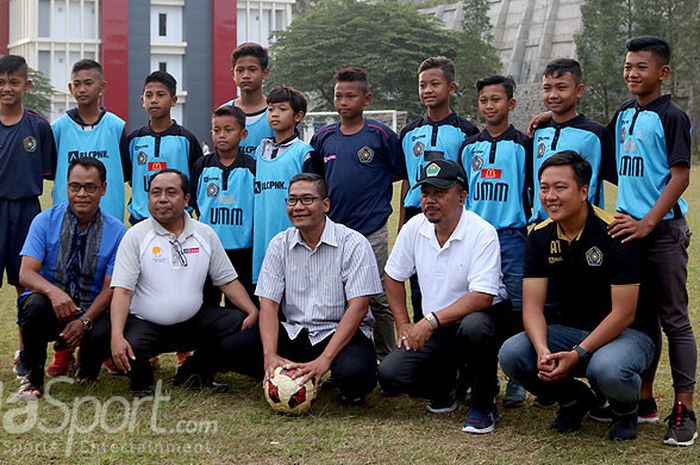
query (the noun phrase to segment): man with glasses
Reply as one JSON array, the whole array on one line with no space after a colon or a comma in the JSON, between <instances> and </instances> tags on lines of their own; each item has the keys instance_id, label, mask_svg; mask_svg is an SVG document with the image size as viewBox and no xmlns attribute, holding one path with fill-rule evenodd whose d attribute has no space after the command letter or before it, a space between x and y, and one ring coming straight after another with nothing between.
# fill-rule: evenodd
<instances>
[{"instance_id":1,"label":"man with glasses","mask_svg":"<svg viewBox=\"0 0 700 465\"><path fill-rule=\"evenodd\" d=\"M70 348L81 347L77 375L79 382L95 381L102 362L109 354L109 319L105 314L112 296L110 284L116 251L126 229L120 221L101 210L99 204L106 188L106 169L98 159L80 158L70 163L68 170L68 203L60 203L38 215L33 221L21 253L22 259L19 278L21 285L29 290L18 298L18 322L22 330L25 345L23 360L30 372L22 379L18 396L25 399L36 399L42 395L48 341L59 340Z\"/></svg>"},{"instance_id":2,"label":"man with glasses","mask_svg":"<svg viewBox=\"0 0 700 465\"><path fill-rule=\"evenodd\" d=\"M230 369L267 379L279 365L295 370L302 384L311 378L317 390L324 375L330 371L343 400L350 403L359 403L376 385L376 357L371 335L374 320L368 312L370 297L383 291L372 247L363 235L327 218L330 205L324 179L316 174L302 173L291 178L288 191L287 212L293 226L275 236L269 244L259 276L256 293L260 300L260 315L259 330L238 333L226 350L237 357L222 357L231 361Z\"/></svg>"},{"instance_id":3,"label":"man with glasses","mask_svg":"<svg viewBox=\"0 0 700 465\"><path fill-rule=\"evenodd\" d=\"M173 384L193 388L214 388L225 391L226 385L217 385L213 380L221 344L241 329L253 327L257 323L258 311L238 279L237 273L226 255L220 240L212 228L193 219L184 211L190 198L187 177L177 170L165 169L151 176L149 187L149 210L151 217L132 227L125 236L117 254L112 284L114 294L111 310L112 335L111 342L112 356L117 368L130 376L132 393L137 396L149 395L153 388L153 371L148 359L164 352L197 350L178 370ZM207 274L237 309L203 306L203 288Z\"/></svg>"}]
</instances>

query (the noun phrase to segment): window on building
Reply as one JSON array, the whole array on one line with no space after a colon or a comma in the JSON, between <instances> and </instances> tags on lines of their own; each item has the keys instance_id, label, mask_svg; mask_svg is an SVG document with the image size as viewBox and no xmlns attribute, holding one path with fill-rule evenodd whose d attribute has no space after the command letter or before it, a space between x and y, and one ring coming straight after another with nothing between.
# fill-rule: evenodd
<instances>
[{"instance_id":1,"label":"window on building","mask_svg":"<svg viewBox=\"0 0 700 465\"><path fill-rule=\"evenodd\" d=\"M163 72L167 72L167 63L165 62L159 62L158 67L159 71Z\"/></svg>"},{"instance_id":2,"label":"window on building","mask_svg":"<svg viewBox=\"0 0 700 465\"><path fill-rule=\"evenodd\" d=\"M159 16L159 37L163 37L167 36L167 14L165 13L160 13Z\"/></svg>"}]
</instances>

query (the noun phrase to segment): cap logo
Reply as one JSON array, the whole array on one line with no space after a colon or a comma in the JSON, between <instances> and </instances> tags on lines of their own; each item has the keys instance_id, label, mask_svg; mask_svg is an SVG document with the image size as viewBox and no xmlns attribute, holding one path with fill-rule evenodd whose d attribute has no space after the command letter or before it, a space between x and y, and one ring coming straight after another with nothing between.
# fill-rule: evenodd
<instances>
[{"instance_id":1,"label":"cap logo","mask_svg":"<svg viewBox=\"0 0 700 465\"><path fill-rule=\"evenodd\" d=\"M429 177L434 177L438 175L441 170L440 166L435 163L432 163L426 167L426 176Z\"/></svg>"}]
</instances>

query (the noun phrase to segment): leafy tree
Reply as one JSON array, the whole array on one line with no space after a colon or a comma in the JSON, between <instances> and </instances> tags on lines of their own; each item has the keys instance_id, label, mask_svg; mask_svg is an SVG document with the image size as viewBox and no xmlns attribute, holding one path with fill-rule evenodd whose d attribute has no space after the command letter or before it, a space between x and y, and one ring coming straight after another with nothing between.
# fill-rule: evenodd
<instances>
[{"instance_id":1,"label":"leafy tree","mask_svg":"<svg viewBox=\"0 0 700 465\"><path fill-rule=\"evenodd\" d=\"M440 55L456 58L458 51L470 54L470 50L461 44L457 33L440 29L435 20L419 13L412 7L384 1L372 4L348 0L319 0L314 9L294 21L288 29L277 34L276 41L271 47L272 61L271 86L287 84L298 88L314 99L315 109L333 110L333 75L336 70L345 66L360 66L368 69L371 89L374 95L372 109L405 109L412 118L423 111L417 97L416 68L427 56Z\"/></svg>"},{"instance_id":2,"label":"leafy tree","mask_svg":"<svg viewBox=\"0 0 700 465\"><path fill-rule=\"evenodd\" d=\"M24 97L24 106L44 116L47 116L51 109L51 98L56 93L48 78L42 72L30 68L29 75L33 82L32 86Z\"/></svg>"}]
</instances>

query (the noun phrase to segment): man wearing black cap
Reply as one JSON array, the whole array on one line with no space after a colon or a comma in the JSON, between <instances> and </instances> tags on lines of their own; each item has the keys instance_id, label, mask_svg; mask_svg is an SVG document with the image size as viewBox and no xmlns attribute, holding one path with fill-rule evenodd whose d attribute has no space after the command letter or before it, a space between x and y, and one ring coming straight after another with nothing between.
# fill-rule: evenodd
<instances>
[{"instance_id":1,"label":"man wearing black cap","mask_svg":"<svg viewBox=\"0 0 700 465\"><path fill-rule=\"evenodd\" d=\"M433 413L453 412L460 404L455 392L457 369L467 364L472 382L472 404L462 431L473 433L488 433L493 431L497 413L495 405L498 343L497 323L508 311L505 290L502 283L499 244L496 230L487 222L464 208L467 189L465 172L457 163L447 160L436 160L426 165L417 184L421 190L421 206L423 213L412 218L400 231L386 267L385 287L387 296L398 330L397 348L388 355L379 367L379 379L384 392L392 394L403 392L427 396L430 400L426 408ZM409 320L406 302L405 282L415 272L418 276L422 295L423 319L414 324Z\"/></svg>"}]
</instances>

